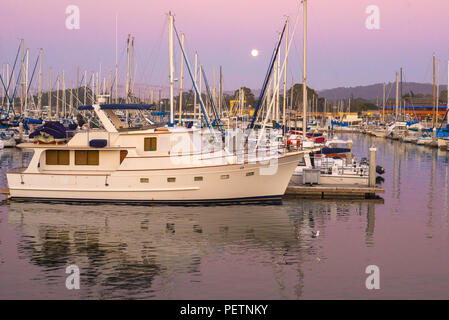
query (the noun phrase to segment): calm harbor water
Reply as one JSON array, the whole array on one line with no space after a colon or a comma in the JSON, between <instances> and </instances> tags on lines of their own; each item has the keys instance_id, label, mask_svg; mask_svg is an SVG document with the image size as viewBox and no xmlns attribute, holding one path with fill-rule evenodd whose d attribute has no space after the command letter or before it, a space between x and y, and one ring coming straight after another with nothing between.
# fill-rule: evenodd
<instances>
[{"instance_id":1,"label":"calm harbor water","mask_svg":"<svg viewBox=\"0 0 449 320\"><path fill-rule=\"evenodd\" d=\"M285 199L282 205L207 206L191 207L57 204L5 202L0 206L0 299L30 298L45 299L116 299L125 298L148 299L406 299L449 299L449 153L414 145L353 134L355 156L367 156L369 147L373 142L378 149L377 162L386 168L383 201L341 201ZM5 171L19 164L21 151L13 149L0 150L1 162L0 188L6 187ZM72 264L81 268L80 290L66 290L66 267ZM380 290L368 290L365 286L367 265L377 265L380 269ZM320 230L319 238L311 238L311 230ZM29 154L22 157L26 163L30 160Z\"/></svg>"}]
</instances>

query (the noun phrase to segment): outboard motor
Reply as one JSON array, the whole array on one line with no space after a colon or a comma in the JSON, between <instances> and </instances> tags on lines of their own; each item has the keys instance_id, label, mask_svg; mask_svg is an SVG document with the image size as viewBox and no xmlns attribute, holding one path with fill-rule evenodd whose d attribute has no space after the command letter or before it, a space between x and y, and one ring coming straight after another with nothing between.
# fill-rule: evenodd
<instances>
[{"instance_id":1,"label":"outboard motor","mask_svg":"<svg viewBox=\"0 0 449 320\"><path fill-rule=\"evenodd\" d=\"M381 176L377 176L376 179L376 184L382 184L384 182L384 178Z\"/></svg>"}]
</instances>

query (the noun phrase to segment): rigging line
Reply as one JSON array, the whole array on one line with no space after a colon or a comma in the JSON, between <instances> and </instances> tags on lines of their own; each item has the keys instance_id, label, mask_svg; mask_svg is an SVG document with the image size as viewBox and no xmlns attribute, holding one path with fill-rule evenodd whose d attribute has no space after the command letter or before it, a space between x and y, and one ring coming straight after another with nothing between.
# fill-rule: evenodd
<instances>
[{"instance_id":1,"label":"rigging line","mask_svg":"<svg viewBox=\"0 0 449 320\"><path fill-rule=\"evenodd\" d=\"M182 46L181 41L179 36L175 25L173 21L173 28L175 32L178 42L179 45L183 54L184 60L185 60L187 69L189 73L189 75L194 85L194 86L198 101L199 101L206 125L207 125L214 140L216 140L215 132L213 131L208 119L208 116L204 108L204 106L201 95L198 93L198 89L195 82L191 71L190 64L186 56Z\"/></svg>"},{"instance_id":2,"label":"rigging line","mask_svg":"<svg viewBox=\"0 0 449 320\"><path fill-rule=\"evenodd\" d=\"M267 83L269 79L271 76L275 60L276 60L280 47L286 27L287 23L287 21L286 21L283 28L282 32L271 58L267 74L266 75L264 81L258 101L255 108L253 117L249 127L248 135L248 137L251 131L251 130L254 126L254 124L257 118L259 109L260 109L261 103L266 92Z\"/></svg>"},{"instance_id":3,"label":"rigging line","mask_svg":"<svg viewBox=\"0 0 449 320\"><path fill-rule=\"evenodd\" d=\"M390 84L390 88L388 92L388 95L386 97L386 104L387 102L390 97L391 91L393 87L394 83L395 82L391 82Z\"/></svg>"},{"instance_id":4,"label":"rigging line","mask_svg":"<svg viewBox=\"0 0 449 320\"><path fill-rule=\"evenodd\" d=\"M150 71L148 78L148 82L149 80L150 84L153 77L155 68L159 59L161 51L162 41L163 38L165 34L165 31L167 26L167 22L164 18L164 22L163 27L161 31L160 37L156 46L154 53L156 54L156 58L152 61L154 61L150 70ZM156 50L157 47L158 50Z\"/></svg>"},{"instance_id":5,"label":"rigging line","mask_svg":"<svg viewBox=\"0 0 449 320\"><path fill-rule=\"evenodd\" d=\"M15 95L17 88L17 86L20 80L21 76L21 71L20 69L18 76L17 81L16 79L16 84L14 88L13 96L11 98L8 109L7 114L7 118L6 118L7 120L11 109L11 107L13 112L14 117L15 116L16 116L14 108L13 109L12 107L12 103L14 102ZM23 58L22 63L25 61L25 56L24 59Z\"/></svg>"},{"instance_id":6,"label":"rigging line","mask_svg":"<svg viewBox=\"0 0 449 320\"><path fill-rule=\"evenodd\" d=\"M11 71L11 73L9 79L8 85L7 89L3 81L0 74L0 78L3 86L5 90L6 95L6 99L7 97L9 101L10 99L8 93L10 85L11 85L12 76L13 76L16 64L20 50L21 46L19 44L19 46L14 63L13 68Z\"/></svg>"},{"instance_id":7,"label":"rigging line","mask_svg":"<svg viewBox=\"0 0 449 320\"><path fill-rule=\"evenodd\" d=\"M279 84L280 84L283 73L286 72L286 64L288 55L290 51L291 45L292 44L299 20L300 9L298 9L298 13L297 14L293 31L290 38L289 45L288 44L286 55L283 62L278 81L276 85L275 93L276 95L279 91ZM278 47L278 51L283 37L283 32L280 37ZM270 109L271 111L271 105L274 103L275 99L273 99L270 104L269 110ZM263 130L264 130L266 124L266 120L269 119L266 117L262 131ZM256 117L254 116L253 115L252 126ZM275 85L273 78L269 80ZM284 26L284 31L287 24L287 20ZM267 111L267 117L268 115L269 111ZM250 127L250 131L252 129L251 125ZM276 56L275 59L277 58ZM267 108L268 110L268 105ZM249 137L249 132L248 135Z\"/></svg>"},{"instance_id":8,"label":"rigging line","mask_svg":"<svg viewBox=\"0 0 449 320\"><path fill-rule=\"evenodd\" d=\"M15 69L16 64L20 51L20 47L21 47L19 43L19 46L16 56L13 67L11 71L10 77L8 83L8 91L9 89L9 88L11 84L12 77Z\"/></svg>"},{"instance_id":9,"label":"rigging line","mask_svg":"<svg viewBox=\"0 0 449 320\"><path fill-rule=\"evenodd\" d=\"M31 84L34 77L35 72L37 65L39 61L39 55L36 60L36 61L32 74L30 81L28 85L27 92L26 91L27 96L28 96L30 88L31 88Z\"/></svg>"},{"instance_id":10,"label":"rigging line","mask_svg":"<svg viewBox=\"0 0 449 320\"><path fill-rule=\"evenodd\" d=\"M217 111L215 105L213 98L211 94L207 79L206 74L204 70L204 68L201 68L205 84L207 93L208 94L208 98L211 103L213 107L215 117L217 121L217 125L218 125L220 130L223 134L223 130L221 127L220 119Z\"/></svg>"},{"instance_id":11,"label":"rigging line","mask_svg":"<svg viewBox=\"0 0 449 320\"><path fill-rule=\"evenodd\" d=\"M9 96L6 90L7 90L5 85L3 81L3 78L2 78L0 73L0 79L4 89L5 89L5 97L3 98L7 98L9 101Z\"/></svg>"},{"instance_id":12,"label":"rigging line","mask_svg":"<svg viewBox=\"0 0 449 320\"><path fill-rule=\"evenodd\" d=\"M159 33L159 37L157 38L156 45L154 46L150 46L151 49L147 51L149 51L147 59L144 59L147 63L143 65L143 69L144 77L145 79L147 76L148 67L150 66L150 61L154 63L155 63L153 56L158 52L160 52L160 49L162 45L162 40L164 36L167 24L166 18L165 20L164 18L164 23L162 24L162 28Z\"/></svg>"},{"instance_id":13,"label":"rigging line","mask_svg":"<svg viewBox=\"0 0 449 320\"><path fill-rule=\"evenodd\" d=\"M17 80L16 81L16 85L14 87L14 91L10 101L6 119L8 119L9 114L12 108L12 110L15 117L15 111L12 107L12 104L14 100L16 91L17 91L17 86L20 80L21 75L21 71L20 69Z\"/></svg>"}]
</instances>

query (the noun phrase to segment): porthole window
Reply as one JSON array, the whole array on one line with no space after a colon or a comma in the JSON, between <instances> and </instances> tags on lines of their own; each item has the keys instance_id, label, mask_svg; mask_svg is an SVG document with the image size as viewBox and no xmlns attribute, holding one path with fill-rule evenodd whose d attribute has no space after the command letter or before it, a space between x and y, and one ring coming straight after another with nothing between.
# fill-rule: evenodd
<instances>
[{"instance_id":1,"label":"porthole window","mask_svg":"<svg viewBox=\"0 0 449 320\"><path fill-rule=\"evenodd\" d=\"M167 182L171 183L176 182L176 178L172 177L168 177L170 178L167 178Z\"/></svg>"},{"instance_id":2,"label":"porthole window","mask_svg":"<svg viewBox=\"0 0 449 320\"><path fill-rule=\"evenodd\" d=\"M149 183L149 178L140 178L140 183Z\"/></svg>"},{"instance_id":3,"label":"porthole window","mask_svg":"<svg viewBox=\"0 0 449 320\"><path fill-rule=\"evenodd\" d=\"M248 172L247 171L246 176L254 176L254 172Z\"/></svg>"},{"instance_id":4,"label":"porthole window","mask_svg":"<svg viewBox=\"0 0 449 320\"><path fill-rule=\"evenodd\" d=\"M195 178L194 176L194 181L203 181L203 177L201 176L196 176Z\"/></svg>"},{"instance_id":5,"label":"porthole window","mask_svg":"<svg viewBox=\"0 0 449 320\"><path fill-rule=\"evenodd\" d=\"M227 179L231 178L230 177L229 175L221 175L221 177L220 178L224 180Z\"/></svg>"}]
</instances>

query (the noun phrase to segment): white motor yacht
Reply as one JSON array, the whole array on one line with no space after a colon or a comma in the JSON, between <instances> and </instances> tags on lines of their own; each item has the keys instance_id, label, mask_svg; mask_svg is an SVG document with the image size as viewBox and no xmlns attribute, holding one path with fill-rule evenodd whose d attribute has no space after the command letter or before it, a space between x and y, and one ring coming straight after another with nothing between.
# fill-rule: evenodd
<instances>
[{"instance_id":1,"label":"white motor yacht","mask_svg":"<svg viewBox=\"0 0 449 320\"><path fill-rule=\"evenodd\" d=\"M84 106L82 110L91 110L99 120L103 128L83 130L77 130L55 140L41 139L42 135L49 134L43 131L33 136L34 142L19 144L19 148L34 150L34 154L28 167L13 169L7 173L7 177L11 198L26 199L114 202L156 202L167 203L244 201L281 199L300 158L301 151L287 152L281 149L274 152L267 152L261 147L257 150L241 154L231 153L224 148L211 145L204 145L211 137L204 139L201 134L201 129L180 127L150 127L131 128L126 124L122 123L114 112L119 106L98 104L91 106Z\"/></svg>"}]
</instances>

